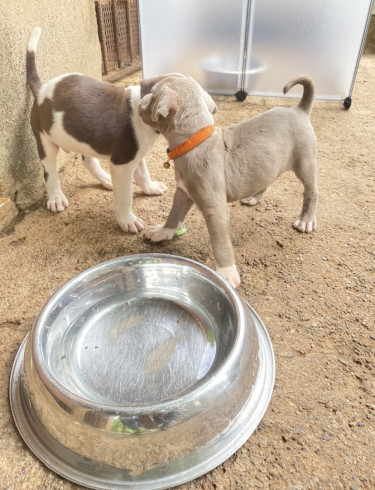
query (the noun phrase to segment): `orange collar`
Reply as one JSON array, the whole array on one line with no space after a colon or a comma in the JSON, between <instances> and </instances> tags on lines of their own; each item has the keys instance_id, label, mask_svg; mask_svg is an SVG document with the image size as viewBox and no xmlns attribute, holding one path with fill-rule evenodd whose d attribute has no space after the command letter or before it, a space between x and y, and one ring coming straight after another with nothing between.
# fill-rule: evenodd
<instances>
[{"instance_id":1,"label":"orange collar","mask_svg":"<svg viewBox=\"0 0 375 490\"><path fill-rule=\"evenodd\" d=\"M169 159L173 160L178 157L183 155L196 147L204 141L211 136L214 131L214 125L209 125L211 126L204 127L191 137L171 150L167 149L167 154Z\"/></svg>"}]
</instances>

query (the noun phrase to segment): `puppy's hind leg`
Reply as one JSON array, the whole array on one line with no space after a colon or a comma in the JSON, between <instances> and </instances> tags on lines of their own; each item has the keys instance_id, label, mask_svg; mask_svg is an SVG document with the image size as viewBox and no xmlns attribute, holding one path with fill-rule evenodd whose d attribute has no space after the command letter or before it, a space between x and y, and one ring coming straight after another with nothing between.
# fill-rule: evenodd
<instances>
[{"instance_id":1,"label":"puppy's hind leg","mask_svg":"<svg viewBox=\"0 0 375 490\"><path fill-rule=\"evenodd\" d=\"M38 146L39 153L44 170L44 177L48 198L47 205L47 209L53 212L60 212L66 209L69 204L67 199L63 193L61 187L59 176L58 174L56 161L59 148L47 137L43 134L41 134Z\"/></svg>"},{"instance_id":2,"label":"puppy's hind leg","mask_svg":"<svg viewBox=\"0 0 375 490\"><path fill-rule=\"evenodd\" d=\"M110 174L104 171L100 165L99 160L96 158L84 155L82 155L82 162L86 169L106 188L112 190L113 188L112 180Z\"/></svg>"},{"instance_id":3,"label":"puppy's hind leg","mask_svg":"<svg viewBox=\"0 0 375 490\"><path fill-rule=\"evenodd\" d=\"M297 166L295 172L298 178L300 179L304 186L303 201L302 210L297 220L293 223L293 227L302 232L311 232L316 229L317 225L316 214L317 203L318 199L317 178L316 161L304 162L307 164Z\"/></svg>"},{"instance_id":4,"label":"puppy's hind leg","mask_svg":"<svg viewBox=\"0 0 375 490\"><path fill-rule=\"evenodd\" d=\"M240 202L249 206L253 206L257 204L261 199L266 189L264 189L264 190L260 192L253 196L251 196L247 198L241 199L241 201Z\"/></svg>"},{"instance_id":5,"label":"puppy's hind leg","mask_svg":"<svg viewBox=\"0 0 375 490\"><path fill-rule=\"evenodd\" d=\"M134 183L140 187L146 195L161 195L168 189L162 182L152 181L146 164L145 159L142 159L135 168L134 173Z\"/></svg>"}]
</instances>

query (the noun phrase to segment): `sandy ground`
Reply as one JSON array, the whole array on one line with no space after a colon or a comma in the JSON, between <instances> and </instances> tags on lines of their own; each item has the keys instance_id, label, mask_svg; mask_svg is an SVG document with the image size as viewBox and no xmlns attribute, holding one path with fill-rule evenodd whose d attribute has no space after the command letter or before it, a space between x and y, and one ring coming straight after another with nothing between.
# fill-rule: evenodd
<instances>
[{"instance_id":1,"label":"sandy ground","mask_svg":"<svg viewBox=\"0 0 375 490\"><path fill-rule=\"evenodd\" d=\"M181 490L270 488L307 489L375 489L375 356L374 302L375 254L374 235L375 213L374 171L375 137L375 55L362 57L350 111L344 111L340 102L316 101L311 119L318 139L320 197L318 211L318 230L308 236L292 230L292 222L299 212L302 200L302 186L292 174L285 175L269 188L261 203L251 209L238 203L231 205L233 243L242 282L237 292L257 310L267 328L273 343L277 370L274 393L264 419L245 445L223 464L205 476L182 486ZM72 155L72 162L62 170L61 177L70 205L65 212L55 215L47 211L44 202L24 214L11 231L0 239L1 288L0 321L0 489L74 489L78 487L49 471L25 446L13 423L8 400L8 380L15 355L37 314L53 292L69 279L91 266L118 256L137 253L162 252L185 256L214 267L206 225L197 209L193 208L186 221L187 233L171 242L152 246L145 239L143 233L133 236L122 233L115 221L112 205L112 193L99 186L80 164L79 158ZM166 143L161 137L148 159L151 175L169 185L169 191L163 197L147 197L134 188L134 209L147 225L163 222L170 208L174 185L173 171L164 169ZM258 98L249 98L243 103L218 95L216 124L223 125L239 122L277 105L291 105L296 101Z\"/></svg>"}]
</instances>

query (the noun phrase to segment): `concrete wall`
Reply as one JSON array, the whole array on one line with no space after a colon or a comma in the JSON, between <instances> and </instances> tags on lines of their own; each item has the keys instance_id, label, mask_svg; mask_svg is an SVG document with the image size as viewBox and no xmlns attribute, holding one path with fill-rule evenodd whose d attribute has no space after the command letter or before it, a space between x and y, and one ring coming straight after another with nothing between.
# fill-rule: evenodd
<instances>
[{"instance_id":1,"label":"concrete wall","mask_svg":"<svg viewBox=\"0 0 375 490\"><path fill-rule=\"evenodd\" d=\"M368 34L366 40L364 51L365 54L375 54L375 6L372 12L371 21L372 22L370 22Z\"/></svg>"},{"instance_id":2,"label":"concrete wall","mask_svg":"<svg viewBox=\"0 0 375 490\"><path fill-rule=\"evenodd\" d=\"M80 72L101 79L101 54L95 13L94 0L0 0L0 88L0 231L9 224L19 211L40 200L44 192L43 174L29 122L29 116L32 103L32 95L26 84L25 64L27 43L30 32L35 25L41 26L42 31L37 54L37 67L40 78L44 81L66 72Z\"/></svg>"}]
</instances>

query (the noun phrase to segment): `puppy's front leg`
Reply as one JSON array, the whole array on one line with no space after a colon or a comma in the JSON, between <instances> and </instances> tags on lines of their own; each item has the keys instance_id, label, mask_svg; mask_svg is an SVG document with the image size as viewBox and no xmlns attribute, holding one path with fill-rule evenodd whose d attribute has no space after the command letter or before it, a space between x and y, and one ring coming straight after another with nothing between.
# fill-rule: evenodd
<instances>
[{"instance_id":1,"label":"puppy's front leg","mask_svg":"<svg viewBox=\"0 0 375 490\"><path fill-rule=\"evenodd\" d=\"M146 195L161 195L167 190L167 186L161 182L151 180L149 172L146 164L145 159L142 159L135 168L134 173L134 183L140 187Z\"/></svg>"},{"instance_id":2,"label":"puppy's front leg","mask_svg":"<svg viewBox=\"0 0 375 490\"><path fill-rule=\"evenodd\" d=\"M172 207L166 222L165 225L158 225L151 227L146 231L145 236L153 242L158 242L164 240L170 240L173 238L174 234L182 225L186 216L192 205L193 201L181 187L177 186L174 196Z\"/></svg>"},{"instance_id":3,"label":"puppy's front leg","mask_svg":"<svg viewBox=\"0 0 375 490\"><path fill-rule=\"evenodd\" d=\"M132 182L134 170L137 163L136 161L132 161L125 164L114 164L110 161L110 169L114 193L114 199L115 213L117 221L120 226L124 231L128 232L136 233L144 228L143 221L133 214L132 209Z\"/></svg>"}]
</instances>

